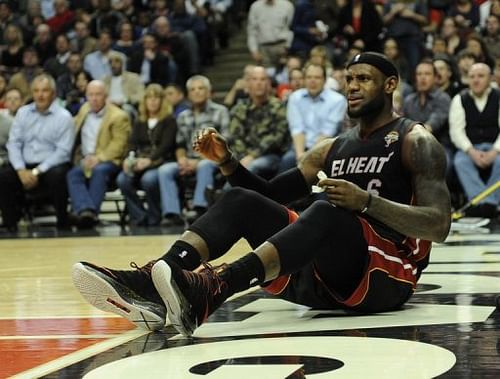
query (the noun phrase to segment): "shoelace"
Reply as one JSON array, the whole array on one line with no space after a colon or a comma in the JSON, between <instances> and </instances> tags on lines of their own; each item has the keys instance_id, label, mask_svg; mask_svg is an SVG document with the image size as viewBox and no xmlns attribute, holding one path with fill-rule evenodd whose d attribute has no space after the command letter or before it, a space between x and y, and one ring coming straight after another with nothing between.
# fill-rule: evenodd
<instances>
[{"instance_id":1,"label":"shoelace","mask_svg":"<svg viewBox=\"0 0 500 379\"><path fill-rule=\"evenodd\" d=\"M135 261L130 262L130 267L148 275L151 276L151 270L153 266L157 261L158 260L153 260L142 266L137 265Z\"/></svg>"},{"instance_id":2,"label":"shoelace","mask_svg":"<svg viewBox=\"0 0 500 379\"><path fill-rule=\"evenodd\" d=\"M209 288L213 291L213 295L216 295L222 293L222 289L227 286L227 283L220 277L220 273L227 269L228 265L224 264L213 266L207 262L202 263L203 268L200 270L200 274L204 274L208 276ZM215 286L213 286L213 282L215 282ZM202 279L207 280L207 277Z\"/></svg>"}]
</instances>

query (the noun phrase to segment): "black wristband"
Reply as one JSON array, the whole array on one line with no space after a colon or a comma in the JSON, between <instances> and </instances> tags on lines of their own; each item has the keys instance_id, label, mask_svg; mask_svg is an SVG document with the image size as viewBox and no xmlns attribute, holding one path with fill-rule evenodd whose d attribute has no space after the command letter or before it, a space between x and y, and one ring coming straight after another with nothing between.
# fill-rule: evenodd
<instances>
[{"instance_id":1,"label":"black wristband","mask_svg":"<svg viewBox=\"0 0 500 379\"><path fill-rule=\"evenodd\" d=\"M372 195L369 191L368 193L368 198L366 203L364 207L360 212L362 213L366 213L368 210L371 204L372 199Z\"/></svg>"}]
</instances>

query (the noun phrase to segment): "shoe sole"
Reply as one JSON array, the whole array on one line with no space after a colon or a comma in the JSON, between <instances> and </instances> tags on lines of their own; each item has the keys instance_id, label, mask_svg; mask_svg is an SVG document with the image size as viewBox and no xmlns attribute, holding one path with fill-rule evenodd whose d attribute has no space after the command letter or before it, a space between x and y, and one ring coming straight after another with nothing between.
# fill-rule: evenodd
<instances>
[{"instance_id":1,"label":"shoe sole","mask_svg":"<svg viewBox=\"0 0 500 379\"><path fill-rule=\"evenodd\" d=\"M166 321L166 314L165 310L159 309L159 305L153 303L132 298L126 294L127 290L126 287L117 282L110 284L111 279L98 271L91 268L80 263L76 263L72 269L72 278L75 286L87 302L99 309L103 311L114 313L127 319L140 328L153 331L163 329Z\"/></svg>"},{"instance_id":2,"label":"shoe sole","mask_svg":"<svg viewBox=\"0 0 500 379\"><path fill-rule=\"evenodd\" d=\"M159 260L152 268L151 274L155 287L166 305L169 318L169 320L178 332L187 337L191 336L197 327L196 323L193 323L187 316L191 308L191 306L182 293L176 283L172 275L172 271L169 265L165 261Z\"/></svg>"}]
</instances>

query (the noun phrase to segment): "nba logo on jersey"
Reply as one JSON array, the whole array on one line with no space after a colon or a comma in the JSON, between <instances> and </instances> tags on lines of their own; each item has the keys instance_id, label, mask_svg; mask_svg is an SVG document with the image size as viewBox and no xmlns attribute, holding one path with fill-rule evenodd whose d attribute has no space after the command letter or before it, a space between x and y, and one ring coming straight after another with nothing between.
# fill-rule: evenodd
<instances>
[{"instance_id":1,"label":"nba logo on jersey","mask_svg":"<svg viewBox=\"0 0 500 379\"><path fill-rule=\"evenodd\" d=\"M361 54L358 54L354 57L353 62L356 63L359 61L359 60L361 56Z\"/></svg>"},{"instance_id":2,"label":"nba logo on jersey","mask_svg":"<svg viewBox=\"0 0 500 379\"><path fill-rule=\"evenodd\" d=\"M384 138L385 143L385 147L389 147L389 145L399 140L399 135L397 131L390 131Z\"/></svg>"}]
</instances>

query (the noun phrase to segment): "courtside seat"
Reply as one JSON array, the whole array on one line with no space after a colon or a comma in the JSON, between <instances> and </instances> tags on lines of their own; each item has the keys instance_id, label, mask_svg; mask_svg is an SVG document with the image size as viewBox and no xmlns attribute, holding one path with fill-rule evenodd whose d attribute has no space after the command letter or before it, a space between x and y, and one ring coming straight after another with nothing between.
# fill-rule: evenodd
<instances>
[{"instance_id":1,"label":"courtside seat","mask_svg":"<svg viewBox=\"0 0 500 379\"><path fill-rule=\"evenodd\" d=\"M127 218L128 214L125 199L119 188L115 187L116 188L111 188L106 192L104 200L102 205L100 214L117 214L119 218L119 223L121 227L125 227L127 224ZM145 192L141 190L137 191L137 193L140 198L144 200L145 198ZM111 203L113 206L110 208L106 206L106 203Z\"/></svg>"}]
</instances>

